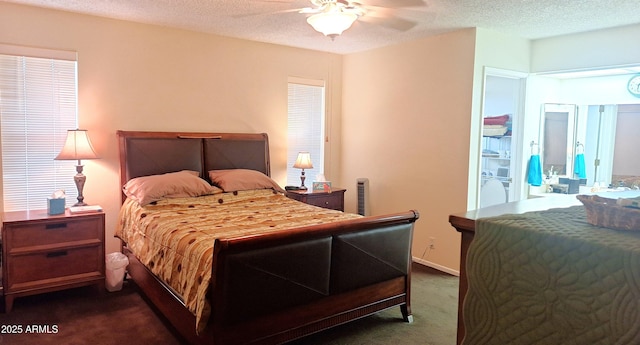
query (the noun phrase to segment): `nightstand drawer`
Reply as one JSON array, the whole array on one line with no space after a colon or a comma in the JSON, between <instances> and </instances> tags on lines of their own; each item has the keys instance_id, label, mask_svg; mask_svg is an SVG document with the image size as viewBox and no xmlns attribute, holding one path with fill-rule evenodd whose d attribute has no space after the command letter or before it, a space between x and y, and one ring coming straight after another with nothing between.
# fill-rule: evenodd
<instances>
[{"instance_id":1,"label":"nightstand drawer","mask_svg":"<svg viewBox=\"0 0 640 345\"><path fill-rule=\"evenodd\" d=\"M334 197L330 194L326 194L328 195L319 196L307 197L307 204L308 204L325 208L330 209L340 210L342 207L342 199Z\"/></svg>"},{"instance_id":2,"label":"nightstand drawer","mask_svg":"<svg viewBox=\"0 0 640 345\"><path fill-rule=\"evenodd\" d=\"M86 240L97 239L102 240L102 219L99 217L86 217L82 218L63 218L53 221L51 220L39 222L29 222L22 224L15 224L6 228L5 238L11 245L11 249L15 249L23 247L28 247Z\"/></svg>"},{"instance_id":3,"label":"nightstand drawer","mask_svg":"<svg viewBox=\"0 0 640 345\"><path fill-rule=\"evenodd\" d=\"M323 191L295 190L287 191L286 196L290 198L307 204L335 210L344 211L344 194L346 190L341 188L333 188L331 192L328 193Z\"/></svg>"},{"instance_id":4,"label":"nightstand drawer","mask_svg":"<svg viewBox=\"0 0 640 345\"><path fill-rule=\"evenodd\" d=\"M93 274L97 277L102 276L102 264L101 260L105 260L102 254L102 243L96 243L95 245L75 248L61 248L21 255L11 256L6 265L7 269L6 273L11 285L6 287L8 293L17 288L24 288L28 286L35 286L49 283L53 280L63 281L67 279L72 279L76 276Z\"/></svg>"}]
</instances>

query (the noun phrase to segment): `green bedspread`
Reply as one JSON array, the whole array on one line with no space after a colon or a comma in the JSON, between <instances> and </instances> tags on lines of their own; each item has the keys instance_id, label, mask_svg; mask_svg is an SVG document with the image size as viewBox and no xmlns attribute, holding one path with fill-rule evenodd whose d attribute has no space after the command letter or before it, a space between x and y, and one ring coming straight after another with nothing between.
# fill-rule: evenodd
<instances>
[{"instance_id":1,"label":"green bedspread","mask_svg":"<svg viewBox=\"0 0 640 345\"><path fill-rule=\"evenodd\" d=\"M480 219L476 223L476 232L467 257L467 271L469 287L463 308L466 336L463 343L468 345L493 344L640 344L640 232L626 232L596 227L587 223L583 206L574 207Z\"/></svg>"}]
</instances>

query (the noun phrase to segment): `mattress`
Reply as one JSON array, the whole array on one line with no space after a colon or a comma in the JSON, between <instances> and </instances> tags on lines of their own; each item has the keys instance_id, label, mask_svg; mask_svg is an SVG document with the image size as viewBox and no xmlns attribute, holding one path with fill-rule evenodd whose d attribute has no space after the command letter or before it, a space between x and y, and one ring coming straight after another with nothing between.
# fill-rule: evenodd
<instances>
[{"instance_id":1,"label":"mattress","mask_svg":"<svg viewBox=\"0 0 640 345\"><path fill-rule=\"evenodd\" d=\"M468 293L462 308L466 332L463 344L640 344L640 233L607 229L588 224L583 206L480 219L476 222L476 232L467 257Z\"/></svg>"},{"instance_id":2,"label":"mattress","mask_svg":"<svg viewBox=\"0 0 640 345\"><path fill-rule=\"evenodd\" d=\"M203 331L211 312L211 306L206 297L209 285L213 263L213 244L216 238L229 238L270 233L301 226L313 225L357 218L361 216L304 204L290 199L285 196L270 189L261 189L197 197L165 199L143 207L128 198L122 206L116 231L116 236L123 240L140 261L165 282L182 298L185 305L196 317L197 322L196 331Z\"/></svg>"}]
</instances>

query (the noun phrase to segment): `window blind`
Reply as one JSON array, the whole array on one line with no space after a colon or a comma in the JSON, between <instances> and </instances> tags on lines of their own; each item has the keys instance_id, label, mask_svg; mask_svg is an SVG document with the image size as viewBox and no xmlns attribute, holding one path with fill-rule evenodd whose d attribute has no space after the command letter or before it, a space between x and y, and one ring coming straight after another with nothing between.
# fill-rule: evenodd
<instances>
[{"instance_id":1,"label":"window blind","mask_svg":"<svg viewBox=\"0 0 640 345\"><path fill-rule=\"evenodd\" d=\"M324 150L325 116L325 89L322 81L290 80L288 84L288 139L287 162L287 185L300 186L300 179L301 169L292 168L299 152L305 151L310 153L313 169L305 169L305 186L310 188L317 175L324 173Z\"/></svg>"},{"instance_id":2,"label":"window blind","mask_svg":"<svg viewBox=\"0 0 640 345\"><path fill-rule=\"evenodd\" d=\"M75 173L75 161L55 161L54 159L64 144L67 130L77 128L77 68L76 61L67 59L0 54L0 132L2 149L3 211L12 211L42 209L46 208L46 200L55 190L64 190L67 194L67 203L73 203L77 193L73 177Z\"/></svg>"}]
</instances>

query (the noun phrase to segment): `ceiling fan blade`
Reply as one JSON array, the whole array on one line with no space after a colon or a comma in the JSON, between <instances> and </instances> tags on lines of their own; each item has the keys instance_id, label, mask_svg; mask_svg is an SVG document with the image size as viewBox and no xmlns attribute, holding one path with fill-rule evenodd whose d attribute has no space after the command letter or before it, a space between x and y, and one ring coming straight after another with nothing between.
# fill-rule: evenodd
<instances>
[{"instance_id":1,"label":"ceiling fan blade","mask_svg":"<svg viewBox=\"0 0 640 345\"><path fill-rule=\"evenodd\" d=\"M315 8L307 7L299 10L298 13L307 14L314 14L318 13L323 12L324 9L322 8Z\"/></svg>"},{"instance_id":2,"label":"ceiling fan blade","mask_svg":"<svg viewBox=\"0 0 640 345\"><path fill-rule=\"evenodd\" d=\"M294 1L295 0L252 0L251 1L255 2L259 2L276 3L290 3Z\"/></svg>"},{"instance_id":3,"label":"ceiling fan blade","mask_svg":"<svg viewBox=\"0 0 640 345\"><path fill-rule=\"evenodd\" d=\"M266 15L270 15L288 13L299 12L304 9L302 8L299 8L295 9L291 9L275 11L263 12L248 13L236 15L233 16L237 18L249 17Z\"/></svg>"},{"instance_id":4,"label":"ceiling fan blade","mask_svg":"<svg viewBox=\"0 0 640 345\"><path fill-rule=\"evenodd\" d=\"M407 31L411 29L417 25L416 22L396 17L387 16L385 17L378 17L366 15L359 18L358 20L364 22L381 26L400 31Z\"/></svg>"},{"instance_id":5,"label":"ceiling fan blade","mask_svg":"<svg viewBox=\"0 0 640 345\"><path fill-rule=\"evenodd\" d=\"M372 6L388 8L414 7L419 7L428 5L422 0L359 0L357 1L351 1L351 3L359 3L366 6Z\"/></svg>"}]
</instances>

